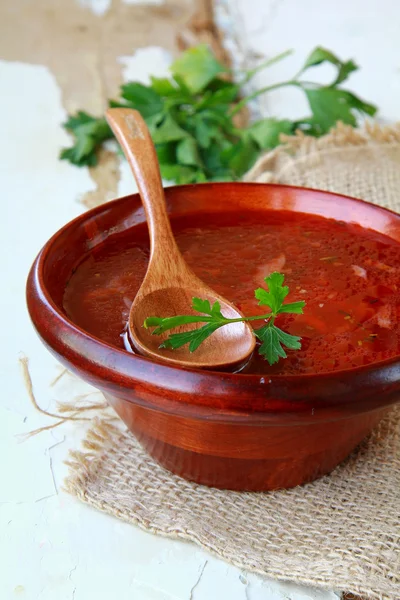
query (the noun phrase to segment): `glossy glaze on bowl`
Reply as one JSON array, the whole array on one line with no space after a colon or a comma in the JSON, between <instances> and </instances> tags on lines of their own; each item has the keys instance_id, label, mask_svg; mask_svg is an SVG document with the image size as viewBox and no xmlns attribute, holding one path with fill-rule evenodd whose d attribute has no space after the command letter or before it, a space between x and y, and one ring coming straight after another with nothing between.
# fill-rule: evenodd
<instances>
[{"instance_id":1,"label":"glossy glaze on bowl","mask_svg":"<svg viewBox=\"0 0 400 600\"><path fill-rule=\"evenodd\" d=\"M360 368L319 375L265 377L183 369L154 362L113 347L86 333L67 319L61 306L64 290L72 269L84 255L110 236L144 222L145 218L138 196L129 196L101 206L82 215L59 231L46 245L34 263L28 281L27 293L29 310L34 324L44 342L63 364L102 391L121 417L151 455L169 470L188 479L212 486L242 490L265 490L290 487L312 480L330 471L349 454L400 396L400 357ZM203 212L216 213L226 210L290 210L329 217L358 224L389 236L400 243L400 217L391 212L360 201L328 193L283 186L235 183L231 184L207 184L169 188L166 192L171 217Z\"/></svg>"}]
</instances>

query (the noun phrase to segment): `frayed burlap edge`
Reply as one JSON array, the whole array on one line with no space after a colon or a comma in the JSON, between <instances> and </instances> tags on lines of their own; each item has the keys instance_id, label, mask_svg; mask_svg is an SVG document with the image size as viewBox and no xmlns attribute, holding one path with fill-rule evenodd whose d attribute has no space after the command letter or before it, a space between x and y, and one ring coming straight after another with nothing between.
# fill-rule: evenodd
<instances>
[{"instance_id":1,"label":"frayed burlap edge","mask_svg":"<svg viewBox=\"0 0 400 600\"><path fill-rule=\"evenodd\" d=\"M94 393L103 396L100 392L96 391L74 397L70 402L63 402L57 401L56 406L57 412L51 412L41 407L38 402L34 393L33 384L29 367L29 358L23 354L19 359L23 381L29 399L35 410L45 416L55 420L50 424L36 429L20 435L23 440L39 434L45 431L52 430L69 421L82 422L93 422L93 417L86 416L91 413L106 423L114 421L120 421L119 418L110 407L105 399L101 402L92 402L87 398ZM63 376L67 374L73 376L67 369L63 369L59 375L50 383L50 387L54 386Z\"/></svg>"},{"instance_id":2,"label":"frayed burlap edge","mask_svg":"<svg viewBox=\"0 0 400 600\"><path fill-rule=\"evenodd\" d=\"M109 420L95 417L91 428L86 432L86 436L82 442L82 450L69 450L69 458L64 462L69 468L69 475L64 479L63 490L93 505L93 502L89 500L85 491L87 482L95 476L102 461L104 456L111 447L116 444L126 430L125 426L117 426L112 424ZM96 508L104 510L101 502Z\"/></svg>"},{"instance_id":3,"label":"frayed burlap edge","mask_svg":"<svg viewBox=\"0 0 400 600\"><path fill-rule=\"evenodd\" d=\"M311 158L313 154L319 154L325 150L336 150L340 151L344 148L357 150L362 146L371 146L383 144L397 146L400 142L400 123L390 126L381 126L376 123L366 122L364 129L355 129L338 121L336 126L326 135L319 138L308 136L299 131L293 136L281 135L281 145L260 157L244 177L244 181L266 183L280 183L284 171L295 162Z\"/></svg>"}]
</instances>

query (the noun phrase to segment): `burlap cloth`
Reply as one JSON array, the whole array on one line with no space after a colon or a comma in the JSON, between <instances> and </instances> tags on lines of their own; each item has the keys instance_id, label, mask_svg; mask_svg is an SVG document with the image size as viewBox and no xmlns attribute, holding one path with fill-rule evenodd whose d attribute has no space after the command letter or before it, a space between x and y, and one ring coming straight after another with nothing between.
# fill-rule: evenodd
<instances>
[{"instance_id":1,"label":"burlap cloth","mask_svg":"<svg viewBox=\"0 0 400 600\"><path fill-rule=\"evenodd\" d=\"M244 493L216 490L190 483L171 474L155 463L142 449L130 433L98 419L84 441L84 452L72 452L67 490L92 506L159 535L190 540L215 555L237 566L269 577L358 594L375 599L395 600L400 598L400 409L396 408L350 457L331 474L313 483L286 491L263 493ZM247 176L246 180L278 182L330 190L363 198L400 211L400 125L390 129L371 127L360 133L342 125L320 140L299 136L287 139L286 144L261 159Z\"/></svg>"}]
</instances>

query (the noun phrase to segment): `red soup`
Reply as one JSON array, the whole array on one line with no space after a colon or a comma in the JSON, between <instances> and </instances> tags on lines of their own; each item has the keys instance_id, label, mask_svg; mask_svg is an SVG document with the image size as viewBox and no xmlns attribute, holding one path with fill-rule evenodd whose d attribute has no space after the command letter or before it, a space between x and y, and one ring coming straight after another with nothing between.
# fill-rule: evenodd
<instances>
[{"instance_id":1,"label":"red soup","mask_svg":"<svg viewBox=\"0 0 400 600\"><path fill-rule=\"evenodd\" d=\"M288 357L272 367L256 353L243 371L249 373L302 374L334 371L363 365L387 359L400 354L400 244L385 236L359 226L321 217L281 211L275 212L248 213L242 218L236 213L191 216L173 219L173 228L179 247L188 263L199 277L219 293L234 303L246 315L261 314L254 296L254 289L263 285L263 278L275 271L285 274L290 291L287 301L306 300L304 315L280 315L275 323L290 333L302 336L302 350L288 352ZM149 253L149 242L146 225L141 225L119 236L112 237L85 257L73 272L64 295L64 309L68 317L83 329L114 346L125 349L126 325L131 304L146 272ZM252 322L256 328L261 323Z\"/></svg>"}]
</instances>

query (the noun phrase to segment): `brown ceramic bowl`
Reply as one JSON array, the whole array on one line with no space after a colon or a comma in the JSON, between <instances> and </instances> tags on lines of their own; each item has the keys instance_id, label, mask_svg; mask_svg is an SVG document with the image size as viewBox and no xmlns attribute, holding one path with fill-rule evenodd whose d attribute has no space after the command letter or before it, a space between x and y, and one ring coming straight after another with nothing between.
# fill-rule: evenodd
<instances>
[{"instance_id":1,"label":"brown ceramic bowl","mask_svg":"<svg viewBox=\"0 0 400 600\"><path fill-rule=\"evenodd\" d=\"M165 468L185 478L210 486L240 490L267 490L292 487L315 479L335 468L362 440L400 397L400 355L387 361L339 372L315 375L261 377L256 375L201 371L172 367L112 347L79 328L65 316L62 305L63 293L74 266L89 252L108 237L130 228L135 236L135 226L145 219L138 194L110 202L83 214L56 233L43 248L32 267L27 284L28 306L33 323L46 346L66 367L99 389L147 451ZM371 204L330 193L273 185L228 183L173 187L165 190L171 217L198 212L214 213L226 210L287 210L319 215L356 223L387 235L400 243L400 216Z\"/></svg>"}]
</instances>

